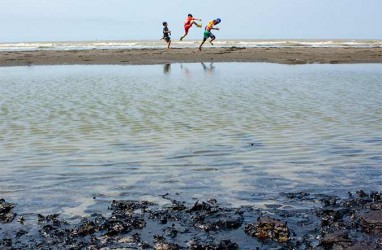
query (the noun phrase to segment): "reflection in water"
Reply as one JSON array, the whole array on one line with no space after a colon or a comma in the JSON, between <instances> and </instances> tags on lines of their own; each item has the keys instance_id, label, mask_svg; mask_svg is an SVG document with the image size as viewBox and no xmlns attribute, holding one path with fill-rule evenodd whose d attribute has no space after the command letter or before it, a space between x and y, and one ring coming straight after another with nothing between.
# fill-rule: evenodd
<instances>
[{"instance_id":1,"label":"reflection in water","mask_svg":"<svg viewBox=\"0 0 382 250\"><path fill-rule=\"evenodd\" d=\"M216 67L214 65L212 61L209 65L206 65L203 61L201 64L204 71L209 74L213 74L214 72ZM192 70L189 69L189 67L182 64L180 64L180 67L182 71L187 78L189 78L193 75ZM198 70L197 70L198 72L200 71Z\"/></svg>"},{"instance_id":2,"label":"reflection in water","mask_svg":"<svg viewBox=\"0 0 382 250\"><path fill-rule=\"evenodd\" d=\"M191 72L188 68L189 67L187 67L182 64L180 64L180 67L183 73L188 77L189 77Z\"/></svg>"},{"instance_id":3,"label":"reflection in water","mask_svg":"<svg viewBox=\"0 0 382 250\"><path fill-rule=\"evenodd\" d=\"M213 73L213 72L215 68L215 66L214 66L212 61L209 66L206 66L205 63L201 62L203 63L201 63L204 70L209 73Z\"/></svg>"},{"instance_id":4,"label":"reflection in water","mask_svg":"<svg viewBox=\"0 0 382 250\"><path fill-rule=\"evenodd\" d=\"M318 193L350 191L356 189L379 189L382 182L381 91L382 65L313 65L291 66L272 64L235 63L203 64L196 63L177 66L164 65L138 66L65 66L0 68L0 198L13 201L30 210L51 213L82 210L115 199L145 199L162 201L159 194L180 192L182 199L218 197L236 205L261 202L282 191L304 191ZM83 203L93 196L102 198L92 201L93 205ZM56 211L40 211L44 208Z\"/></svg>"},{"instance_id":5,"label":"reflection in water","mask_svg":"<svg viewBox=\"0 0 382 250\"><path fill-rule=\"evenodd\" d=\"M163 70L165 74L168 74L171 70L171 64L164 64L163 67L164 67Z\"/></svg>"}]
</instances>

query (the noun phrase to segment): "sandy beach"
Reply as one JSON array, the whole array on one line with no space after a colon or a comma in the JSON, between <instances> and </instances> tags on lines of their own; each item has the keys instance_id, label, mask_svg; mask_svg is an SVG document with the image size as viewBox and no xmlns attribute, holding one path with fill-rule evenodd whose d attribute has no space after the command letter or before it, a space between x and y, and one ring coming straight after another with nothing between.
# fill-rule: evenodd
<instances>
[{"instance_id":1,"label":"sandy beach","mask_svg":"<svg viewBox=\"0 0 382 250\"><path fill-rule=\"evenodd\" d=\"M223 48L215 48L207 47L200 52L195 48L152 49L114 49L72 50L68 51L52 50L26 51L6 51L0 52L0 66L46 65L101 64L155 64L178 63L213 62L263 62L287 64L299 64L322 63L326 64L343 63L382 63L382 48L306 48L302 47L290 48L241 48L237 47Z\"/></svg>"}]
</instances>

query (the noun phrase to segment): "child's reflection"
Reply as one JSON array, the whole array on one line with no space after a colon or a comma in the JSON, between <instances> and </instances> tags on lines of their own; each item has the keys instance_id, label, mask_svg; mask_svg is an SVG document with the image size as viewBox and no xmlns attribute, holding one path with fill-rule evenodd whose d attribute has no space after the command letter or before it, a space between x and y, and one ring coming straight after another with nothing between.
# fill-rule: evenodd
<instances>
[{"instance_id":1,"label":"child's reflection","mask_svg":"<svg viewBox=\"0 0 382 250\"><path fill-rule=\"evenodd\" d=\"M165 74L168 74L171 70L171 64L164 64L164 66L163 70Z\"/></svg>"},{"instance_id":2,"label":"child's reflection","mask_svg":"<svg viewBox=\"0 0 382 250\"><path fill-rule=\"evenodd\" d=\"M209 66L206 66L205 63L201 62L203 63L201 63L204 70L209 73L212 74L215 68L215 65L214 67L212 61Z\"/></svg>"}]
</instances>

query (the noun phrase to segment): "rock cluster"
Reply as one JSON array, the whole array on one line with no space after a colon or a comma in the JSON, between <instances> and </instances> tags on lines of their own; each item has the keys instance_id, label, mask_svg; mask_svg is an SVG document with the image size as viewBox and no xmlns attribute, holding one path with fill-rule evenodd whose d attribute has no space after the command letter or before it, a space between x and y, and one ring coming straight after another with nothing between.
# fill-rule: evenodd
<instances>
[{"instance_id":1,"label":"rock cluster","mask_svg":"<svg viewBox=\"0 0 382 250\"><path fill-rule=\"evenodd\" d=\"M164 206L145 201L112 201L107 211L93 214L74 223L63 220L59 214L45 215L29 213L20 216L13 212L18 207L0 198L0 249L103 249L114 248L167 250L186 249L215 250L258 249L363 249L375 249L382 248L382 204L381 193L375 192L367 193L359 189L354 195L350 193L347 198L301 192L280 194L280 201L289 205L266 204L267 208L245 207L236 208L221 207L215 199L188 203L171 198L169 194L161 196L169 202ZM314 208L301 208L303 204L315 204ZM290 204L296 204L299 209L294 209Z\"/></svg>"}]
</instances>

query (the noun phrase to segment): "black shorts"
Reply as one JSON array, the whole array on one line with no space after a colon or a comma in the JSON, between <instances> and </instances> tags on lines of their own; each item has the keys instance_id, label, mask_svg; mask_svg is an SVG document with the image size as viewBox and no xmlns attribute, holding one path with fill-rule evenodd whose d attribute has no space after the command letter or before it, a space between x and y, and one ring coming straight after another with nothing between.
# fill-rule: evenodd
<instances>
[{"instance_id":1,"label":"black shorts","mask_svg":"<svg viewBox=\"0 0 382 250\"><path fill-rule=\"evenodd\" d=\"M170 42L171 38L169 36L165 36L167 37L164 37L164 39L166 42Z\"/></svg>"}]
</instances>

